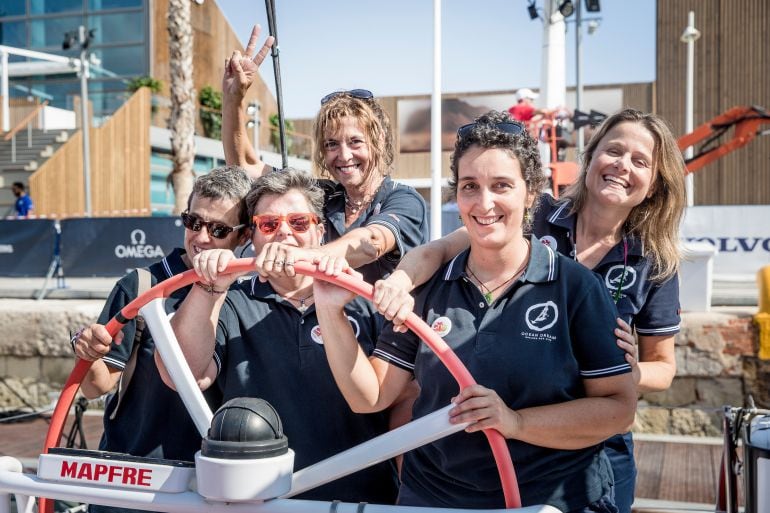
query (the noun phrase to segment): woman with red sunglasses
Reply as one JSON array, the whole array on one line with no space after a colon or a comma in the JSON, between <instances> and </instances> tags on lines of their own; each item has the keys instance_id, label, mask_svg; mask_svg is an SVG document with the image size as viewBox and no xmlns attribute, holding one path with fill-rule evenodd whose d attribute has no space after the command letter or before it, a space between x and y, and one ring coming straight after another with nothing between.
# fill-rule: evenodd
<instances>
[{"instance_id":1,"label":"woman with red sunglasses","mask_svg":"<svg viewBox=\"0 0 770 513\"><path fill-rule=\"evenodd\" d=\"M335 272L340 271L345 263L360 271L370 283L389 274L407 251L427 241L427 210L424 200L413 188L394 182L389 175L394 159L393 135L388 115L370 91L362 88L330 93L321 99L321 107L315 121L313 160L316 171L326 179L318 181L325 192L324 207L326 245L321 248L311 249L296 248L278 243L265 246L257 256L258 268L263 277L294 274L293 263L299 260L322 262ZM252 58L259 36L259 28L255 26L244 54L235 51L226 64L223 82L223 141L227 163L237 163L258 177L273 170L262 162L251 144L245 128L244 98L256 75L257 70L272 44L272 38L267 39L258 53Z\"/></svg>"},{"instance_id":2,"label":"woman with red sunglasses","mask_svg":"<svg viewBox=\"0 0 770 513\"><path fill-rule=\"evenodd\" d=\"M194 287L171 322L191 370L202 389L217 387L224 401L237 397L259 397L268 401L279 414L295 458L296 471L388 431L390 416L387 412L370 415L355 414L350 410L334 382L325 354L324 338L316 318L312 278L307 276L279 274L262 281L257 277L235 283L237 274L219 274L235 256L230 250L210 250L194 255L193 266L207 286ZM258 254L268 244L279 244L299 249L317 248L324 233L322 209L324 194L308 174L287 168L282 173L271 173L256 180L245 201L253 226L252 242ZM393 503L398 492L394 462L388 461L302 494L298 498L331 501ZM362 351L371 354L383 320L368 302L360 299L349 305L345 314L354 325ZM165 383L173 385L158 357L156 361Z\"/></svg>"}]
</instances>

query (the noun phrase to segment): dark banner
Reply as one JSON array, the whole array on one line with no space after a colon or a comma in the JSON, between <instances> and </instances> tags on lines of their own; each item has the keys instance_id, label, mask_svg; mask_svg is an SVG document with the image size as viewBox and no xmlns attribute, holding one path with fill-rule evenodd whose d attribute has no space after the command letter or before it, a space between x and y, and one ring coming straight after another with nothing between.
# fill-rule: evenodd
<instances>
[{"instance_id":1,"label":"dark banner","mask_svg":"<svg viewBox=\"0 0 770 513\"><path fill-rule=\"evenodd\" d=\"M145 267L161 259L175 248L183 246L184 228L179 217L130 217L128 218L92 218L70 219L61 221L61 255L63 272L66 277L90 277L95 276L106 277L121 276L131 269L138 267Z\"/></svg>"},{"instance_id":2,"label":"dark banner","mask_svg":"<svg viewBox=\"0 0 770 513\"><path fill-rule=\"evenodd\" d=\"M55 221L44 219L20 219L18 220L0 220L0 276L17 277L45 277L53 259L56 241Z\"/></svg>"}]
</instances>

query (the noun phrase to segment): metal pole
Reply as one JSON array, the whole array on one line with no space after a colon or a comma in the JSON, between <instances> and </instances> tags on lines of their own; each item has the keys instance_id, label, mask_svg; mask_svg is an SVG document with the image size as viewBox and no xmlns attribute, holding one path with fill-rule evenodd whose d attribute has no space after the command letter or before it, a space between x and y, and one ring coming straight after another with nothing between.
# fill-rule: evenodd
<instances>
[{"instance_id":1,"label":"metal pole","mask_svg":"<svg viewBox=\"0 0 770 513\"><path fill-rule=\"evenodd\" d=\"M431 191L430 195L431 205L430 236L433 241L442 236L441 220L442 210L442 137L441 106L442 102L441 85L441 0L433 0L433 89L431 99Z\"/></svg>"},{"instance_id":2,"label":"metal pole","mask_svg":"<svg viewBox=\"0 0 770 513\"><path fill-rule=\"evenodd\" d=\"M694 122L694 52L694 43L700 37L700 33L695 27L695 16L693 10L688 13L688 25L680 39L687 44L687 66L686 89L686 106L685 133L692 133ZM694 205L694 179L692 173L687 173L686 181L687 206L690 207ZM692 146L685 150L685 159L688 160L692 158L694 154L694 150Z\"/></svg>"},{"instance_id":3,"label":"metal pole","mask_svg":"<svg viewBox=\"0 0 770 513\"><path fill-rule=\"evenodd\" d=\"M582 110L583 83L582 76L582 18L581 14L582 10L581 5L583 0L578 0L575 4L576 12L575 36L576 50L576 95L575 110ZM579 155L583 153L584 147L584 130L581 126L577 131L577 150Z\"/></svg>"},{"instance_id":4,"label":"metal pole","mask_svg":"<svg viewBox=\"0 0 770 513\"><path fill-rule=\"evenodd\" d=\"M2 75L0 78L0 96L2 96L2 129L4 133L10 131L10 112L9 89L9 73L8 52L3 49L0 53L0 65L2 68Z\"/></svg>"},{"instance_id":5,"label":"metal pole","mask_svg":"<svg viewBox=\"0 0 770 513\"><path fill-rule=\"evenodd\" d=\"M281 145L282 165L283 168L288 167L288 158L284 120L281 74L280 71L279 46L277 31L277 27L274 0L265 0L270 35L274 37L275 41L272 47L272 56L275 80L276 88L276 99L278 111L279 135Z\"/></svg>"},{"instance_id":6,"label":"metal pole","mask_svg":"<svg viewBox=\"0 0 770 513\"><path fill-rule=\"evenodd\" d=\"M90 173L90 119L88 109L88 83L89 65L87 56L86 39L87 36L85 27L81 25L79 28L79 39L81 47L80 60L81 96L81 123L82 127L84 188L85 198L85 212L86 216L90 217L92 213Z\"/></svg>"}]
</instances>

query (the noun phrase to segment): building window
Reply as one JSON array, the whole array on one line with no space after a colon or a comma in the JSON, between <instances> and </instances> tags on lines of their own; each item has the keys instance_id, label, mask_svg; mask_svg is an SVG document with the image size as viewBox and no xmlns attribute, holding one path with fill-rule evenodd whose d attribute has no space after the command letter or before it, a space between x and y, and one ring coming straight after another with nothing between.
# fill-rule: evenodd
<instances>
[{"instance_id":1,"label":"building window","mask_svg":"<svg viewBox=\"0 0 770 513\"><path fill-rule=\"evenodd\" d=\"M68 17L61 17L38 19L34 19L30 21L30 41L29 46L34 49L39 49L51 47L45 51L53 51L53 53L61 53L61 46L66 32L73 31L77 31L80 25L83 25L83 16L70 16Z\"/></svg>"},{"instance_id":2,"label":"building window","mask_svg":"<svg viewBox=\"0 0 770 513\"><path fill-rule=\"evenodd\" d=\"M46 14L82 11L84 6L83 0L30 0L30 10L31 14Z\"/></svg>"},{"instance_id":3,"label":"building window","mask_svg":"<svg viewBox=\"0 0 770 513\"><path fill-rule=\"evenodd\" d=\"M24 21L11 22L7 22L0 21L0 44L13 47L24 48L26 47L26 29Z\"/></svg>"},{"instance_id":4,"label":"building window","mask_svg":"<svg viewBox=\"0 0 770 513\"><path fill-rule=\"evenodd\" d=\"M89 10L104 10L137 7L142 7L143 1L141 0L89 0Z\"/></svg>"},{"instance_id":5,"label":"building window","mask_svg":"<svg viewBox=\"0 0 770 513\"><path fill-rule=\"evenodd\" d=\"M134 76L146 74L145 51L144 45L136 45L132 46L110 47L95 48L91 51L101 59L101 68L118 75L127 76Z\"/></svg>"},{"instance_id":6,"label":"building window","mask_svg":"<svg viewBox=\"0 0 770 513\"><path fill-rule=\"evenodd\" d=\"M144 17L142 12L126 12L124 13L105 15L93 15L88 17L87 26L90 29L95 29L93 44L114 43L142 43L145 37L144 30Z\"/></svg>"},{"instance_id":7,"label":"building window","mask_svg":"<svg viewBox=\"0 0 770 513\"><path fill-rule=\"evenodd\" d=\"M10 16L21 15L25 14L25 0L3 0L0 6L0 17L5 16Z\"/></svg>"}]
</instances>

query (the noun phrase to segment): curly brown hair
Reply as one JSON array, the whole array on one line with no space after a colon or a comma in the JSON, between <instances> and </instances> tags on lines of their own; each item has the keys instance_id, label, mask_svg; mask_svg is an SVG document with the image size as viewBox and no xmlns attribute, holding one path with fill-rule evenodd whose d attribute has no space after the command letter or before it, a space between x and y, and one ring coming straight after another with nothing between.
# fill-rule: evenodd
<instances>
[{"instance_id":1,"label":"curly brown hair","mask_svg":"<svg viewBox=\"0 0 770 513\"><path fill-rule=\"evenodd\" d=\"M314 125L314 138L315 146L313 154L314 166L321 176L331 176L330 170L326 168L324 146L327 133L334 133L339 129L342 119L346 117L353 117L358 121L365 135L371 151L370 168L365 171L367 178L371 172L378 171L383 177L389 173L394 159L394 151L393 136L389 117L375 98L362 99L342 92L322 105L316 117Z\"/></svg>"},{"instance_id":2,"label":"curly brown hair","mask_svg":"<svg viewBox=\"0 0 770 513\"><path fill-rule=\"evenodd\" d=\"M457 197L458 167L460 159L474 145L490 149L499 149L503 150L519 162L523 178L526 184L528 193L535 198L530 210L532 214L539 205L539 194L547 182L543 172L537 142L522 124L512 119L508 113L491 110L476 119L474 123L460 129L455 144L450 166L452 177L449 182L452 197ZM503 123L508 123L521 126L521 130L517 133L513 133L503 130L498 126ZM531 230L531 221L528 217L522 221L525 234Z\"/></svg>"}]
</instances>

